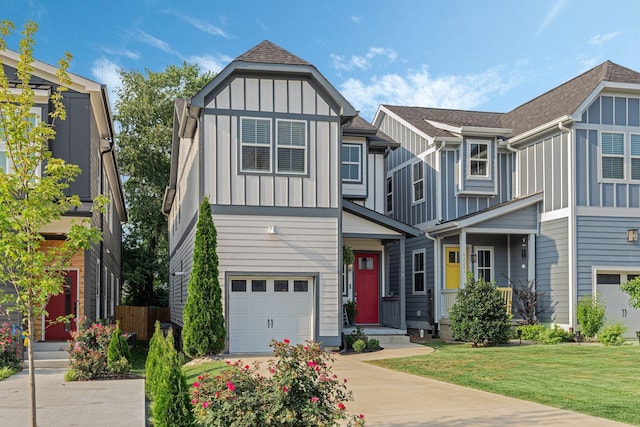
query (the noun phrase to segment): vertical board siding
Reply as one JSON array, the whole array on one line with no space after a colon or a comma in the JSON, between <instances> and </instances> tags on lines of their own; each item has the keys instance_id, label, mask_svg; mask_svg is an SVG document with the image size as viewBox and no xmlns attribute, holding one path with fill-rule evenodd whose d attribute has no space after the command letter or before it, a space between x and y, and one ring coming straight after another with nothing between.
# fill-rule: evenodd
<instances>
[{"instance_id":1,"label":"vertical board siding","mask_svg":"<svg viewBox=\"0 0 640 427\"><path fill-rule=\"evenodd\" d=\"M542 322L569 323L569 281L568 238L569 230L567 217L556 220L540 223L540 234L536 240L536 282L537 290L545 293L539 300L539 308L546 310L538 316Z\"/></svg>"},{"instance_id":2,"label":"vertical board siding","mask_svg":"<svg viewBox=\"0 0 640 427\"><path fill-rule=\"evenodd\" d=\"M427 320L431 322L434 316L432 299L434 296L434 264L432 260L434 259L433 242L422 235L418 237L406 240L405 247L405 285L406 307L406 319L409 321L418 321L416 314L417 310L421 310L421 320ZM425 285L426 293L423 295L413 295L413 256L412 251L420 249L425 249Z\"/></svg>"}]
</instances>

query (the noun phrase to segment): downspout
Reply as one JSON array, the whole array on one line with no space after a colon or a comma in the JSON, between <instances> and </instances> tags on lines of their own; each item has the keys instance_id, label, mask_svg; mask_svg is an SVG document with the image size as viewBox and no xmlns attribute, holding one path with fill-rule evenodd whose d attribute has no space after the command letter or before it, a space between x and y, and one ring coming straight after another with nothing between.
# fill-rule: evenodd
<instances>
[{"instance_id":1,"label":"downspout","mask_svg":"<svg viewBox=\"0 0 640 427\"><path fill-rule=\"evenodd\" d=\"M109 142L109 148L105 150L100 151L100 195L104 195L104 186L103 182L104 178L104 155L112 152L114 147L114 143L112 138L102 138L101 140ZM100 300L103 298L102 291L102 285L103 281L102 272L104 268L104 239L101 239L100 244L100 263L99 280L98 284L100 291ZM104 236L104 214L102 211L100 214L100 227L101 235ZM96 307L96 314L98 313L98 307ZM97 303L99 304L103 301L100 301ZM105 313L102 313L104 317ZM96 315L96 321L98 320Z\"/></svg>"},{"instance_id":2,"label":"downspout","mask_svg":"<svg viewBox=\"0 0 640 427\"><path fill-rule=\"evenodd\" d=\"M572 135L570 129L565 126L562 121L558 121L558 129L563 133L567 133L567 154L569 158L569 166L567 187L568 195L568 203L570 212L568 218L568 233L569 237L568 252L568 257L569 263L568 267L569 291L569 320L569 328L575 329L575 305L577 298L577 284L575 281L577 276L575 271L576 267L575 252L576 254L575 211L575 204L573 187L575 166L571 141Z\"/></svg>"},{"instance_id":3,"label":"downspout","mask_svg":"<svg viewBox=\"0 0 640 427\"><path fill-rule=\"evenodd\" d=\"M425 232L425 237L434 242L434 260L435 266L433 312L434 319L433 320L434 335L438 335L438 325L440 318L441 282L441 273L440 250L439 239L433 237L427 232ZM441 160L441 152L446 146L446 140L442 139L440 146L436 150L437 173L436 178L436 219L438 222L442 221L442 191Z\"/></svg>"}]
</instances>

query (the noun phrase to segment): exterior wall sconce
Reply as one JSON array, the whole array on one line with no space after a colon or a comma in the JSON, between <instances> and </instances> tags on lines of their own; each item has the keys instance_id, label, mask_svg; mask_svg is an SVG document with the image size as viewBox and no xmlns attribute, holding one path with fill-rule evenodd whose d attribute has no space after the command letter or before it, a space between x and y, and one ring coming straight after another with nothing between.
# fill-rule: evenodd
<instances>
[{"instance_id":1,"label":"exterior wall sconce","mask_svg":"<svg viewBox=\"0 0 640 427\"><path fill-rule=\"evenodd\" d=\"M275 225L268 225L267 228L267 234L277 234L277 231Z\"/></svg>"},{"instance_id":2,"label":"exterior wall sconce","mask_svg":"<svg viewBox=\"0 0 640 427\"><path fill-rule=\"evenodd\" d=\"M183 271L175 271L170 275L175 276L182 276L186 273Z\"/></svg>"},{"instance_id":3,"label":"exterior wall sconce","mask_svg":"<svg viewBox=\"0 0 640 427\"><path fill-rule=\"evenodd\" d=\"M637 242L638 240L638 229L628 229L627 232L627 241L630 242Z\"/></svg>"},{"instance_id":4,"label":"exterior wall sconce","mask_svg":"<svg viewBox=\"0 0 640 427\"><path fill-rule=\"evenodd\" d=\"M477 260L477 255L476 253L472 253L471 255L470 253L470 259L472 264L475 264Z\"/></svg>"}]
</instances>

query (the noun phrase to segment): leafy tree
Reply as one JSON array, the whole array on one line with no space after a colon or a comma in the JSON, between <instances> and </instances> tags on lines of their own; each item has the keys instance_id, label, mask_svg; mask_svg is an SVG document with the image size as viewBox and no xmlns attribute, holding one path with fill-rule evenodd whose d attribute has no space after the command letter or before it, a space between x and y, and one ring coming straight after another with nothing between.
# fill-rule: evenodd
<instances>
[{"instance_id":1,"label":"leafy tree","mask_svg":"<svg viewBox=\"0 0 640 427\"><path fill-rule=\"evenodd\" d=\"M577 320L581 328L580 330L583 336L590 340L601 330L604 325L605 315L605 309L604 304L600 299L598 293L595 296L587 295L582 296L578 301L576 314Z\"/></svg>"},{"instance_id":2,"label":"leafy tree","mask_svg":"<svg viewBox=\"0 0 640 427\"><path fill-rule=\"evenodd\" d=\"M179 354L175 351L173 333L171 329L166 338L160 337L166 343L163 345L165 350L161 357L160 362L161 375L157 379L156 390L152 407L153 421L153 425L157 427L191 427L194 423L194 418L191 408L189 396L189 387L187 386L186 379L182 370L182 365Z\"/></svg>"},{"instance_id":3,"label":"leafy tree","mask_svg":"<svg viewBox=\"0 0 640 427\"><path fill-rule=\"evenodd\" d=\"M182 334L184 352L191 357L196 357L208 354L216 354L224 349L226 334L222 310L221 291L218 275L218 259L216 251L217 243L216 230L214 225L208 198L206 196L201 205L197 226L193 259L193 267L187 287L188 292L186 304L184 310L184 322Z\"/></svg>"},{"instance_id":4,"label":"leafy tree","mask_svg":"<svg viewBox=\"0 0 640 427\"><path fill-rule=\"evenodd\" d=\"M128 204L128 223L125 227L125 236L123 244L123 277L127 296L125 303L132 305L167 305L167 279L168 263L167 220L160 210L165 188L169 182L171 140L172 142L174 99L192 97L214 76L209 73L200 74L198 66L183 63L180 67L172 65L160 73L146 70L144 74L137 71L120 71L121 87L116 90L119 98L115 105L115 119L121 127L117 147L121 172L128 178L124 181L123 188Z\"/></svg>"},{"instance_id":5,"label":"leafy tree","mask_svg":"<svg viewBox=\"0 0 640 427\"><path fill-rule=\"evenodd\" d=\"M449 313L454 338L464 341L471 342L474 346L500 343L508 341L510 325L510 320L507 314L504 302L499 292L493 284L485 282L483 278L474 279L469 273L465 287L459 291L456 301Z\"/></svg>"},{"instance_id":6,"label":"leafy tree","mask_svg":"<svg viewBox=\"0 0 640 427\"><path fill-rule=\"evenodd\" d=\"M640 309L640 276L638 276L622 284L621 289L629 295L630 305L636 309Z\"/></svg>"},{"instance_id":7,"label":"leafy tree","mask_svg":"<svg viewBox=\"0 0 640 427\"><path fill-rule=\"evenodd\" d=\"M67 117L61 96L70 82L67 71L71 56L67 53L58 63L57 75L60 84L53 89L48 101L52 107L48 119L40 120L31 110L35 105L34 91L31 86L34 38L38 26L29 20L24 26L19 44L20 59L17 68L17 82L11 82L0 65L0 139L6 143L6 158L13 167L0 173L0 250L2 261L0 272L0 283L10 284L0 290L0 306L5 311L18 312L27 327L30 336L34 336L35 321L46 313L46 305L51 296L61 293L63 289L63 274L74 254L99 242L101 237L98 229L90 226L89 220L79 220L73 224L64 241L58 246L43 246L44 238L39 231L46 225L59 218L65 213L80 205L79 197L65 195L70 183L81 172L77 166L53 157L47 146L55 136L54 124L57 119L63 120ZM33 358L33 340L28 341L31 408L31 423L36 426L36 394ZM6 49L6 38L14 32L15 26L9 20L0 22L0 49ZM104 198L97 197L97 207L104 203Z\"/></svg>"}]
</instances>

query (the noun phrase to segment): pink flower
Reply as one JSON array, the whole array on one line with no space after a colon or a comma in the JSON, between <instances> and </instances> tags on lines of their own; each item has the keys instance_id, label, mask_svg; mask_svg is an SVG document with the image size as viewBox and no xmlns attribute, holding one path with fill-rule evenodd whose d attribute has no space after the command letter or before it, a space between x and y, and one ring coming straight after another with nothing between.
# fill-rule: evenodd
<instances>
[{"instance_id":1,"label":"pink flower","mask_svg":"<svg viewBox=\"0 0 640 427\"><path fill-rule=\"evenodd\" d=\"M313 403L317 403L318 402L318 398L315 396L314 395L311 399L311 400Z\"/></svg>"},{"instance_id":2,"label":"pink flower","mask_svg":"<svg viewBox=\"0 0 640 427\"><path fill-rule=\"evenodd\" d=\"M364 414L359 414L359 418L362 419L366 418L365 417Z\"/></svg>"},{"instance_id":3,"label":"pink flower","mask_svg":"<svg viewBox=\"0 0 640 427\"><path fill-rule=\"evenodd\" d=\"M204 402L203 402L202 406L203 408L207 408L209 405L207 401L206 401Z\"/></svg>"},{"instance_id":4,"label":"pink flower","mask_svg":"<svg viewBox=\"0 0 640 427\"><path fill-rule=\"evenodd\" d=\"M284 343L288 345L290 342L290 340L285 338L283 341Z\"/></svg>"},{"instance_id":5,"label":"pink flower","mask_svg":"<svg viewBox=\"0 0 640 427\"><path fill-rule=\"evenodd\" d=\"M247 370L251 367L247 364L247 365L244 366L244 369Z\"/></svg>"},{"instance_id":6,"label":"pink flower","mask_svg":"<svg viewBox=\"0 0 640 427\"><path fill-rule=\"evenodd\" d=\"M192 399L191 402L191 403L195 405L197 402L197 400L196 399Z\"/></svg>"},{"instance_id":7,"label":"pink flower","mask_svg":"<svg viewBox=\"0 0 640 427\"><path fill-rule=\"evenodd\" d=\"M196 382L193 383L193 387L198 388L200 387L200 383L196 381Z\"/></svg>"},{"instance_id":8,"label":"pink flower","mask_svg":"<svg viewBox=\"0 0 640 427\"><path fill-rule=\"evenodd\" d=\"M205 376L201 375L196 378L200 381L201 381L205 378L203 377Z\"/></svg>"},{"instance_id":9,"label":"pink flower","mask_svg":"<svg viewBox=\"0 0 640 427\"><path fill-rule=\"evenodd\" d=\"M284 386L283 385L282 389L285 393L289 391L288 387Z\"/></svg>"},{"instance_id":10,"label":"pink flower","mask_svg":"<svg viewBox=\"0 0 640 427\"><path fill-rule=\"evenodd\" d=\"M311 361L307 362L307 365L310 367L316 367L317 365L318 364L314 361Z\"/></svg>"},{"instance_id":11,"label":"pink flower","mask_svg":"<svg viewBox=\"0 0 640 427\"><path fill-rule=\"evenodd\" d=\"M275 371L275 369L271 367L270 369L269 367L269 371L272 375Z\"/></svg>"},{"instance_id":12,"label":"pink flower","mask_svg":"<svg viewBox=\"0 0 640 427\"><path fill-rule=\"evenodd\" d=\"M235 389L235 385L231 382L227 382L226 384L228 389L231 391L234 391Z\"/></svg>"},{"instance_id":13,"label":"pink flower","mask_svg":"<svg viewBox=\"0 0 640 427\"><path fill-rule=\"evenodd\" d=\"M341 410L345 410L346 408L344 404L342 403L338 403L338 408Z\"/></svg>"},{"instance_id":14,"label":"pink flower","mask_svg":"<svg viewBox=\"0 0 640 427\"><path fill-rule=\"evenodd\" d=\"M305 346L303 347L306 352L309 348L308 346L307 346Z\"/></svg>"},{"instance_id":15,"label":"pink flower","mask_svg":"<svg viewBox=\"0 0 640 427\"><path fill-rule=\"evenodd\" d=\"M214 392L214 396L217 398L221 397L220 396L220 392L216 392L218 391Z\"/></svg>"}]
</instances>

